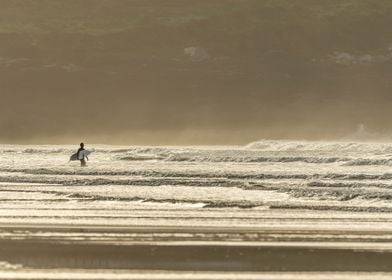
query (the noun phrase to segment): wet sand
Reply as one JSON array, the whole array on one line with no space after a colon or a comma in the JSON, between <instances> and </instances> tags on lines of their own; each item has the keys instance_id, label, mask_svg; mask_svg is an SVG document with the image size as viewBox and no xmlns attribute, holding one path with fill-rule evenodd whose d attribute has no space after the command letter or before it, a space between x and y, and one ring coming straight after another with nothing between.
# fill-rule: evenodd
<instances>
[{"instance_id":1,"label":"wet sand","mask_svg":"<svg viewBox=\"0 0 392 280\"><path fill-rule=\"evenodd\" d=\"M2 236L0 243L0 261L10 264L10 269L22 268L35 269L133 270L203 271L228 272L324 272L338 271L375 272L392 272L392 250L389 242L368 243L364 243L326 242L310 242L306 240L298 241L262 242L262 235L275 234L270 230L257 231L253 228L253 233L259 233L255 240L247 242L225 242L225 233L241 234L241 230L218 228L144 227L107 227L54 227L19 225L2 225L0 229ZM221 236L221 240L206 240L205 234L215 233ZM286 231L287 237L295 233L301 235L301 231ZM367 232L351 232L358 235L375 234ZM25 233L29 238L20 238ZM335 232L337 237L340 232Z\"/></svg>"},{"instance_id":2,"label":"wet sand","mask_svg":"<svg viewBox=\"0 0 392 280\"><path fill-rule=\"evenodd\" d=\"M70 244L48 244L44 242L23 241L0 242L1 259L12 264L17 264L25 267L39 269L126 269L130 270L137 269L149 270L210 271L320 271L337 271L392 272L392 253L367 250L360 251L351 249L336 249L299 247L239 246L197 246L189 245L185 246L129 245Z\"/></svg>"}]
</instances>

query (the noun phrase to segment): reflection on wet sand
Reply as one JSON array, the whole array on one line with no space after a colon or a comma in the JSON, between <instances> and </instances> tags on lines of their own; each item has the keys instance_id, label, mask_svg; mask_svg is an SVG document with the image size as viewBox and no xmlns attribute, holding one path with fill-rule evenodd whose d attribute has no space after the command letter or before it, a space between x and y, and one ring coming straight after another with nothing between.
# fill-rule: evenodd
<instances>
[{"instance_id":1,"label":"reflection on wet sand","mask_svg":"<svg viewBox=\"0 0 392 280\"><path fill-rule=\"evenodd\" d=\"M188 229L188 236L195 236L193 241L189 237L187 242L175 241L159 241L160 236L173 236L174 227L165 229L157 229L157 242L151 241L137 241L116 239L116 230L108 228L107 234L101 227L97 232L103 237L111 232L113 238L101 241L97 240L88 240L88 233L94 232L93 228L86 230L75 228L70 228L68 233L79 233L78 238L71 234L67 239L67 231L62 230L63 237L44 239L45 235L49 237L53 235L53 229L36 228L32 231L25 228L4 228L2 230L2 238L0 242L0 258L2 262L16 266L8 269L28 268L33 269L73 269L143 270L214 271L248 272L277 271L314 271L365 271L392 272L392 248L388 248L389 243L383 243L379 246L361 246L357 243L348 244L343 242L306 242L306 237L300 242L260 242L263 236L267 236L269 231L264 231L259 236L255 230L253 242L224 242L225 230L209 228L206 232L211 233L215 232L222 237L220 241L200 241L204 233L201 229ZM133 238L137 235L144 236L155 231L153 227L141 229L123 228L117 232L118 236L125 233L132 234ZM30 238L17 238L19 232L31 233ZM288 231L287 236L295 234L300 235L301 231L292 232ZM34 237L34 231L40 234L40 237ZM227 229L233 235L233 230ZM279 232L283 237L285 232ZM184 233L184 229L178 231ZM5 232L11 233L6 236Z\"/></svg>"}]
</instances>

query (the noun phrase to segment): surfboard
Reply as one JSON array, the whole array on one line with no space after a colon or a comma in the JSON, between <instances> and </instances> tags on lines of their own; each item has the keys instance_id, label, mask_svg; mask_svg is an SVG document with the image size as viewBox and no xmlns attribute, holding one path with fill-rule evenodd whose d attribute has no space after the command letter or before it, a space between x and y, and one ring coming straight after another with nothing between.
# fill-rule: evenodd
<instances>
[{"instance_id":1,"label":"surfboard","mask_svg":"<svg viewBox=\"0 0 392 280\"><path fill-rule=\"evenodd\" d=\"M81 159L78 159L78 153L76 152L75 154L71 155L70 160L71 161L76 161ZM86 150L82 151L82 152L84 156L85 157L89 155L90 153L91 155L91 152L87 150Z\"/></svg>"}]
</instances>

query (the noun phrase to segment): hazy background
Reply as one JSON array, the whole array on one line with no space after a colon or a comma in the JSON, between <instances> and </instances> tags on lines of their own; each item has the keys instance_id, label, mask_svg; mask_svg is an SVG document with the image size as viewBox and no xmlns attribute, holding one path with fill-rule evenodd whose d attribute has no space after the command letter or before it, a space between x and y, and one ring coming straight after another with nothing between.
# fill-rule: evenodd
<instances>
[{"instance_id":1,"label":"hazy background","mask_svg":"<svg viewBox=\"0 0 392 280\"><path fill-rule=\"evenodd\" d=\"M382 137L392 132L392 0L137 0L0 0L0 143L68 143L80 141L127 144L239 144L263 138L341 139L357 131Z\"/></svg>"}]
</instances>

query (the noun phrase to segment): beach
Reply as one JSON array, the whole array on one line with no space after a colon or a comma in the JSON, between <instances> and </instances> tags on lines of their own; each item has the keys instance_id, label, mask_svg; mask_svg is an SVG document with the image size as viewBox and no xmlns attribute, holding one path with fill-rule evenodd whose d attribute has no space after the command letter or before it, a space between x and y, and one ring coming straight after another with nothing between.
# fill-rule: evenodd
<instances>
[{"instance_id":1,"label":"beach","mask_svg":"<svg viewBox=\"0 0 392 280\"><path fill-rule=\"evenodd\" d=\"M67 162L74 149L70 146L27 146L1 145L0 182L0 279L392 279L392 207L391 203L392 169L389 159L392 147L387 144L269 141L261 141L244 146L178 147L126 147L95 145L88 147L92 152L87 168L80 168L77 162Z\"/></svg>"}]
</instances>

